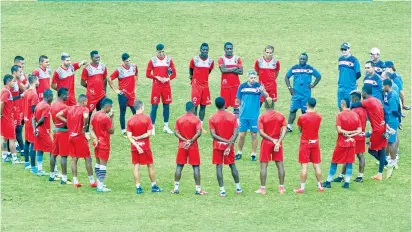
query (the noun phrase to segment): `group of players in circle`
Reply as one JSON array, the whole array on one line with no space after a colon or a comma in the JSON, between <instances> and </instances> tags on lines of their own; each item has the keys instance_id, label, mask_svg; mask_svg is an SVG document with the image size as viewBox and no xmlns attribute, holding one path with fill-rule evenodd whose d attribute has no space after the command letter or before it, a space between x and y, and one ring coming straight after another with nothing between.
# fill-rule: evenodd
<instances>
[{"instance_id":1,"label":"group of players in circle","mask_svg":"<svg viewBox=\"0 0 412 232\"><path fill-rule=\"evenodd\" d=\"M182 170L185 164L192 164L196 188L195 193L199 195L208 194L200 187L200 157L197 139L205 132L203 128L206 106L212 104L208 82L209 74L214 68L214 60L208 56L209 48L208 43L201 43L199 55L192 58L189 65L191 85L191 100L185 104L186 113L176 120L174 131L169 128L169 108L172 101L170 81L177 77L173 60L165 54L163 43L156 46L157 54L149 60L146 71L146 77L153 80L150 117L144 113L144 103L135 97L138 73L138 66L132 63L127 52L122 55L123 64L107 77L107 67L100 62L100 54L95 50L90 53L91 61L72 62L69 53L61 54L62 65L51 75L48 56L41 55L39 59L40 66L26 77L24 73L24 57L16 56L10 73L4 76L0 102L2 146L2 161L15 164L24 163L24 168L40 176L47 175L42 166L44 152L51 152L49 181L55 181L61 178L61 184L72 184L67 175L67 156L72 158L71 166L74 188L83 186L78 180L77 162L80 157L85 160L90 187L97 187L98 193L111 191L104 184L110 152L110 135L114 133L113 101L106 97L106 84L117 94L120 112L120 123L122 134L131 142L131 155L137 195L144 192L140 184L140 165L147 165L152 186L151 192L162 192L161 188L157 185L149 136L155 136L155 124L158 106L162 100L164 124L163 132L175 135L179 140L176 161L175 183L171 193L178 194ZM302 53L299 57L299 63L290 68L286 74L285 81L292 96L288 121L281 112L274 110L274 105L277 100L277 79L281 64L274 56L274 47L269 45L265 47L263 56L256 60L254 68L247 72L247 82L240 83L239 75L243 74L242 59L233 54L233 44L228 42L223 45L225 54L217 60L222 75L220 96L214 100L217 111L209 119L209 130L213 140L212 163L216 165L216 171L221 197L226 196L222 173L223 165L229 165L236 185L236 194L242 192L235 160L241 159L246 133L250 131L252 139L251 161L257 161L258 133L262 136L259 159L261 166L260 176L261 186L255 193L266 194L267 163L274 160L278 169L280 194L284 194L283 141L287 132L292 132L297 110L303 111L297 122L301 135L298 160L301 165L300 186L292 191L304 194L307 175L308 163L313 163L319 192L331 187L331 182L344 182L342 186L348 189L356 154L359 160L359 174L355 181L362 182L365 163L366 137L370 137L368 152L379 161L378 173L371 179L382 180L382 173L386 166L388 179L398 164L397 154L399 141L397 130L401 128L402 110L410 110L405 104L401 78L396 72L392 61L380 61L380 51L376 48L371 49L371 60L365 63L365 74L362 91L356 90L356 82L361 76L359 61L351 54L350 45L346 42L341 45L342 54L338 62L339 75L337 97L340 111L336 118L337 140L328 177L322 182L319 132L322 116L315 111L316 99L311 97L311 90L321 81L321 74L308 63L308 54ZM86 88L86 94L75 95L75 71L85 65L81 77L81 85ZM95 167L96 181L94 177L88 139L92 139L96 161ZM57 172L56 156L61 156L61 176ZM343 164L343 171L333 180L338 164ZM126 123L125 115L128 106L133 114ZM365 133L367 117L371 125L371 132ZM51 137L50 116L54 122L53 139ZM57 100L53 102L54 95L50 87L57 91ZM262 103L267 111L260 116L260 110ZM17 152L24 154L24 162L17 156ZM235 156L234 145L238 137L237 152ZM118 78L118 89L112 82ZM228 107L233 107L233 113L226 111ZM293 87L289 81L293 76Z\"/></svg>"}]
</instances>

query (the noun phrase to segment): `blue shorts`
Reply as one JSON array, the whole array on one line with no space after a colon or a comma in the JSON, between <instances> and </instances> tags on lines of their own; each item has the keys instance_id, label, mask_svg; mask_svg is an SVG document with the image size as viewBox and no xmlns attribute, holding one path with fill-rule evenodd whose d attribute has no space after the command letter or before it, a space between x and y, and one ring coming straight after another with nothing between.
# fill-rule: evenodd
<instances>
[{"instance_id":1,"label":"blue shorts","mask_svg":"<svg viewBox=\"0 0 412 232\"><path fill-rule=\"evenodd\" d=\"M258 131L258 119L240 119L239 132L247 132L249 130L253 133L257 133Z\"/></svg>"},{"instance_id":2,"label":"blue shorts","mask_svg":"<svg viewBox=\"0 0 412 232\"><path fill-rule=\"evenodd\" d=\"M390 135L388 139L388 143L392 143L396 142L398 131L398 125L400 124L396 123L389 123L389 127L390 127L395 130L395 133Z\"/></svg>"},{"instance_id":3,"label":"blue shorts","mask_svg":"<svg viewBox=\"0 0 412 232\"><path fill-rule=\"evenodd\" d=\"M295 93L292 97L291 101L290 110L291 112L300 109L303 111L305 111L307 110L307 106L306 105L309 98L310 97L308 97L301 95Z\"/></svg>"},{"instance_id":4,"label":"blue shorts","mask_svg":"<svg viewBox=\"0 0 412 232\"><path fill-rule=\"evenodd\" d=\"M350 92L354 90L356 89L354 89L338 88L337 97L337 106L340 110L341 109L340 104L342 99L347 98L351 99L350 96Z\"/></svg>"}]
</instances>

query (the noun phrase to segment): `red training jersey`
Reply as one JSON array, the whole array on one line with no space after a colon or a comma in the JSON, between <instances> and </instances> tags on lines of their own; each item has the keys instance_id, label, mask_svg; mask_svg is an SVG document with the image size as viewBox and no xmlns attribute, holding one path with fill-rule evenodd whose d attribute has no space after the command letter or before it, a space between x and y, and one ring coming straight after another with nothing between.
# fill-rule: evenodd
<instances>
[{"instance_id":1,"label":"red training jersey","mask_svg":"<svg viewBox=\"0 0 412 232\"><path fill-rule=\"evenodd\" d=\"M82 71L82 77L81 75L82 80L86 81L87 83L86 94L89 102L96 102L101 99L105 96L104 80L107 75L107 69L105 65L101 63L100 62L97 66L93 66L90 62L90 64L86 65Z\"/></svg>"},{"instance_id":2,"label":"red training jersey","mask_svg":"<svg viewBox=\"0 0 412 232\"><path fill-rule=\"evenodd\" d=\"M138 68L136 64L131 64L129 68L127 68L123 65L122 65L113 72L110 76L111 80L118 78L118 82L119 90L123 92L128 99L133 98L134 98L135 94L135 86L136 80L138 73Z\"/></svg>"},{"instance_id":3,"label":"red training jersey","mask_svg":"<svg viewBox=\"0 0 412 232\"><path fill-rule=\"evenodd\" d=\"M75 87L75 71L79 69L80 67L80 63L76 62L71 64L67 67L61 66L54 72L52 80L52 84L57 84L57 89L64 87L68 89L68 99L72 99L71 103L72 102L76 102Z\"/></svg>"},{"instance_id":4,"label":"red training jersey","mask_svg":"<svg viewBox=\"0 0 412 232\"><path fill-rule=\"evenodd\" d=\"M202 127L200 119L192 113L186 113L178 118L176 121L175 128L185 139L190 139L194 137L197 132L198 131L202 129ZM179 139L179 147L183 147L183 141ZM197 146L197 140L196 140L192 143Z\"/></svg>"},{"instance_id":5,"label":"red training jersey","mask_svg":"<svg viewBox=\"0 0 412 232\"><path fill-rule=\"evenodd\" d=\"M101 111L97 111L93 116L90 123L93 127L93 130L96 135L98 139L98 143L97 148L103 149L110 150L110 134L108 130L112 127L112 122L109 116Z\"/></svg>"},{"instance_id":6,"label":"red training jersey","mask_svg":"<svg viewBox=\"0 0 412 232\"><path fill-rule=\"evenodd\" d=\"M371 124L372 130L373 131L377 132L378 131L382 131L386 130L386 127L384 119L384 110L381 101L374 97L370 96L366 99L361 101L362 106L366 109L367 113L369 119Z\"/></svg>"},{"instance_id":7,"label":"red training jersey","mask_svg":"<svg viewBox=\"0 0 412 232\"><path fill-rule=\"evenodd\" d=\"M39 67L32 72L32 74L38 77L39 85L36 89L36 91L39 97L39 101L41 101L43 100L43 96L44 90L49 89L50 89L50 81L51 71L49 67L48 66L45 70L40 67Z\"/></svg>"},{"instance_id":8,"label":"red training jersey","mask_svg":"<svg viewBox=\"0 0 412 232\"><path fill-rule=\"evenodd\" d=\"M301 136L300 140L302 141L313 140L318 140L319 138L318 134L322 118L322 117L319 113L313 112L307 112L299 117L297 123L298 127L301 128Z\"/></svg>"},{"instance_id":9,"label":"red training jersey","mask_svg":"<svg viewBox=\"0 0 412 232\"><path fill-rule=\"evenodd\" d=\"M153 129L153 126L150 117L142 113L140 114L136 114L131 117L127 122L127 131L132 133L132 136L136 137L144 134ZM136 141L140 146L143 150L150 150L150 142L149 137L143 139L137 140ZM136 147L132 144L131 145L131 151L137 152L137 151Z\"/></svg>"},{"instance_id":10,"label":"red training jersey","mask_svg":"<svg viewBox=\"0 0 412 232\"><path fill-rule=\"evenodd\" d=\"M35 89L30 89L30 88L25 91L24 96L25 107L24 110L24 121L29 124L31 125L32 124L31 120L33 115L32 106L36 106L39 102L37 93Z\"/></svg>"},{"instance_id":11,"label":"red training jersey","mask_svg":"<svg viewBox=\"0 0 412 232\"><path fill-rule=\"evenodd\" d=\"M222 73L221 78L221 88L227 88L236 87L240 85L239 75L234 73ZM233 55L231 58L224 56L219 57L218 62L219 67L223 66L223 65L227 68L237 67L240 68L242 67L242 61L240 57Z\"/></svg>"},{"instance_id":12,"label":"red training jersey","mask_svg":"<svg viewBox=\"0 0 412 232\"><path fill-rule=\"evenodd\" d=\"M190 69L193 69L192 84L192 86L201 87L208 87L208 83L210 71L213 70L214 66L214 61L213 59L209 57L203 60L200 56L196 56L191 59L189 66Z\"/></svg>"},{"instance_id":13,"label":"red training jersey","mask_svg":"<svg viewBox=\"0 0 412 232\"><path fill-rule=\"evenodd\" d=\"M23 113L23 109L20 108L21 104L22 98L20 98L16 100L12 100L14 101L13 106L13 116L15 125L21 125L21 121L23 118L21 117L21 113ZM18 86L19 81L17 77L17 81L14 82L14 84L10 90L13 98L20 95L19 84Z\"/></svg>"},{"instance_id":14,"label":"red training jersey","mask_svg":"<svg viewBox=\"0 0 412 232\"><path fill-rule=\"evenodd\" d=\"M354 131L358 128L361 127L361 122L358 115L354 112L348 109L344 110L337 115L336 118L336 126L340 126L343 130L350 131ZM337 143L342 142L348 139L343 134L339 133Z\"/></svg>"},{"instance_id":15,"label":"red training jersey","mask_svg":"<svg viewBox=\"0 0 412 232\"><path fill-rule=\"evenodd\" d=\"M209 126L210 130L214 130L216 134L217 135L227 140L230 140L233 135L234 130L238 128L238 124L236 116L233 114L224 110L218 110L217 112L212 115L209 119ZM223 150L227 148L227 144L224 143L217 140L213 140L213 149Z\"/></svg>"},{"instance_id":16,"label":"red training jersey","mask_svg":"<svg viewBox=\"0 0 412 232\"><path fill-rule=\"evenodd\" d=\"M43 101L42 101L37 104L37 105L34 112L34 116L37 123L43 116L45 118L44 122L38 127L37 126L38 130L49 131L50 129L50 111L51 107L50 106L47 102Z\"/></svg>"},{"instance_id":17,"label":"red training jersey","mask_svg":"<svg viewBox=\"0 0 412 232\"><path fill-rule=\"evenodd\" d=\"M261 83L267 89L276 89L277 85L276 78L277 80L277 75L280 69L280 62L273 57L272 58L272 59L268 61L264 57L260 57L260 58L256 60L254 68L257 73L258 73L259 79L259 83Z\"/></svg>"},{"instance_id":18,"label":"red training jersey","mask_svg":"<svg viewBox=\"0 0 412 232\"><path fill-rule=\"evenodd\" d=\"M57 113L58 113L64 110L68 107L63 101L57 100L57 101L52 103L51 106L51 113L53 122L56 128L62 128L66 126L66 123L62 121L58 118L56 117Z\"/></svg>"},{"instance_id":19,"label":"red training jersey","mask_svg":"<svg viewBox=\"0 0 412 232\"><path fill-rule=\"evenodd\" d=\"M74 106L70 106L66 107L63 111L63 114L67 121L67 128L70 136L73 137L83 134L84 134L83 127L84 129L84 114L89 114L89 110L87 107L83 106L76 105Z\"/></svg>"},{"instance_id":20,"label":"red training jersey","mask_svg":"<svg viewBox=\"0 0 412 232\"><path fill-rule=\"evenodd\" d=\"M6 121L7 123L14 124L14 104L12 95L11 91L7 88L4 87L1 92L1 99L0 99L4 104L1 114L2 115L2 119Z\"/></svg>"},{"instance_id":21,"label":"red training jersey","mask_svg":"<svg viewBox=\"0 0 412 232\"><path fill-rule=\"evenodd\" d=\"M176 72L173 60L168 56L166 56L162 59L160 59L156 56L150 59L147 66L146 73L146 77L153 80L153 86L159 87L170 88L170 81L168 82L163 83L156 79L155 76L159 76L165 78L169 77L172 81L176 76ZM171 75L169 76L169 69L171 69Z\"/></svg>"},{"instance_id":22,"label":"red training jersey","mask_svg":"<svg viewBox=\"0 0 412 232\"><path fill-rule=\"evenodd\" d=\"M260 116L258 122L258 130L262 129L266 134L272 138L277 139L280 137L281 132L281 128L286 126L287 125L285 117L282 113L274 110L269 110L271 111L267 111ZM262 139L263 142L272 144L272 142L265 139Z\"/></svg>"},{"instance_id":23,"label":"red training jersey","mask_svg":"<svg viewBox=\"0 0 412 232\"><path fill-rule=\"evenodd\" d=\"M355 137L356 140L361 140L365 139L365 135L364 134L366 126L367 118L367 113L365 109L366 108L360 107L356 107L358 108L354 108L351 110L357 114L359 118L361 123L362 132L363 133Z\"/></svg>"}]
</instances>

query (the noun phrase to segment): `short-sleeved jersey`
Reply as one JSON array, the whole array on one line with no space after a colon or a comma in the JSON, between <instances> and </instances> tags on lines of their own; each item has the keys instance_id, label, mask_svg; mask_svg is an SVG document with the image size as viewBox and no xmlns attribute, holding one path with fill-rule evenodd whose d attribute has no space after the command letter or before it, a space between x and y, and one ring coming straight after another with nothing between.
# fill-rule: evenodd
<instances>
[{"instance_id":1,"label":"short-sleeved jersey","mask_svg":"<svg viewBox=\"0 0 412 232\"><path fill-rule=\"evenodd\" d=\"M17 98L19 99L14 100L13 104L14 118L16 125L21 125L20 118L19 119L20 112L24 111L21 108L21 101L23 101L23 99L21 98ZM17 79L14 83L14 84L10 90L12 95L12 97L16 97L20 95L20 91L18 83L19 83L19 79L17 77Z\"/></svg>"},{"instance_id":2,"label":"short-sleeved jersey","mask_svg":"<svg viewBox=\"0 0 412 232\"><path fill-rule=\"evenodd\" d=\"M216 134L217 135L227 140L229 140L232 138L234 130L238 128L238 124L236 116L232 113L228 112L224 110L218 110L217 112L212 115L209 119L209 128L210 130L214 130ZM214 139L213 142L213 149L216 149L223 150L227 147L225 143L219 141Z\"/></svg>"},{"instance_id":3,"label":"short-sleeved jersey","mask_svg":"<svg viewBox=\"0 0 412 232\"><path fill-rule=\"evenodd\" d=\"M32 117L33 115L32 106L36 106L39 102L37 93L35 89L32 89L28 88L30 89L25 90L24 97L23 99L25 103L24 113L24 120L31 124Z\"/></svg>"},{"instance_id":4,"label":"short-sleeved jersey","mask_svg":"<svg viewBox=\"0 0 412 232\"><path fill-rule=\"evenodd\" d=\"M43 94L46 89L50 89L50 82L51 74L51 70L50 68L46 68L45 70L40 67L39 67L32 72L32 74L38 77L39 85L36 89L36 91L39 97L39 101L42 101L43 99Z\"/></svg>"},{"instance_id":5,"label":"short-sleeved jersey","mask_svg":"<svg viewBox=\"0 0 412 232\"><path fill-rule=\"evenodd\" d=\"M92 117L90 122L93 128L93 130L95 134L98 139L98 143L97 148L110 150L110 134L108 130L112 127L112 122L109 116L101 111L97 111Z\"/></svg>"},{"instance_id":6,"label":"short-sleeved jersey","mask_svg":"<svg viewBox=\"0 0 412 232\"><path fill-rule=\"evenodd\" d=\"M338 83L338 88L348 89L351 90L356 89L356 73L360 73L360 66L359 62L357 58L351 55L347 57L341 56L338 61L339 76Z\"/></svg>"},{"instance_id":7,"label":"short-sleeved jersey","mask_svg":"<svg viewBox=\"0 0 412 232\"><path fill-rule=\"evenodd\" d=\"M366 109L371 125L372 129L372 131L378 131L380 132L385 130L384 111L381 101L371 96L370 96L366 99L361 101L362 106Z\"/></svg>"},{"instance_id":8,"label":"short-sleeved jersey","mask_svg":"<svg viewBox=\"0 0 412 232\"><path fill-rule=\"evenodd\" d=\"M185 139L190 139L194 137L198 131L202 129L201 120L192 113L186 113L178 118L176 121L175 128ZM183 147L182 146L184 142L183 141L179 139L179 147ZM193 144L197 144L197 140L193 142Z\"/></svg>"},{"instance_id":9,"label":"short-sleeved jersey","mask_svg":"<svg viewBox=\"0 0 412 232\"><path fill-rule=\"evenodd\" d=\"M138 74L138 68L136 64L131 64L129 68L127 68L123 65L122 65L113 72L110 76L111 80L118 78L118 89L123 92L126 96L126 97L130 98L130 96L134 96L135 88L136 78Z\"/></svg>"},{"instance_id":10,"label":"short-sleeved jersey","mask_svg":"<svg viewBox=\"0 0 412 232\"><path fill-rule=\"evenodd\" d=\"M399 100L399 96L396 91L392 90L392 91L385 94L385 97L383 103L385 104L383 104L385 112L386 112L385 115L386 116L385 121L387 124L396 125L399 123L399 118L391 113L394 112L398 112Z\"/></svg>"},{"instance_id":11,"label":"short-sleeved jersey","mask_svg":"<svg viewBox=\"0 0 412 232\"><path fill-rule=\"evenodd\" d=\"M66 123L62 121L58 118L56 117L57 113L58 113L64 110L68 107L63 101L57 100L51 104L51 114L53 122L56 128L64 128L66 125Z\"/></svg>"},{"instance_id":12,"label":"short-sleeved jersey","mask_svg":"<svg viewBox=\"0 0 412 232\"><path fill-rule=\"evenodd\" d=\"M53 75L52 84L57 84L57 89L64 87L68 89L69 93L69 98L76 99L75 90L75 71L79 69L80 67L80 63L76 62L70 64L69 67L60 66L54 73Z\"/></svg>"},{"instance_id":13,"label":"short-sleeved jersey","mask_svg":"<svg viewBox=\"0 0 412 232\"><path fill-rule=\"evenodd\" d=\"M90 63L90 64L86 65L82 71L82 77L81 75L82 80L86 81L87 84L86 93L87 96L89 101L95 101L100 99L104 97L105 96L104 79L107 75L107 69L105 65L101 63L99 63L96 67L94 66Z\"/></svg>"},{"instance_id":14,"label":"short-sleeved jersey","mask_svg":"<svg viewBox=\"0 0 412 232\"><path fill-rule=\"evenodd\" d=\"M320 78L321 74L313 67L312 66L307 64L304 66L297 64L290 68L286 74L287 78L289 78L290 79L293 75L293 88L296 94L302 95L306 97L310 97L311 95L311 90L310 86L312 82L312 76L316 78Z\"/></svg>"},{"instance_id":15,"label":"short-sleeved jersey","mask_svg":"<svg viewBox=\"0 0 412 232\"><path fill-rule=\"evenodd\" d=\"M212 58L208 57L206 59L202 59L200 56L196 56L191 59L189 66L190 69L193 69L192 84L193 85L197 87L208 87L209 74L212 69L213 71L214 65L214 61Z\"/></svg>"},{"instance_id":16,"label":"short-sleeved jersey","mask_svg":"<svg viewBox=\"0 0 412 232\"><path fill-rule=\"evenodd\" d=\"M313 112L307 112L299 117L297 123L298 126L301 130L301 136L300 140L303 141L314 140L318 140L319 138L319 130L322 119L322 117L319 113Z\"/></svg>"},{"instance_id":17,"label":"short-sleeved jersey","mask_svg":"<svg viewBox=\"0 0 412 232\"><path fill-rule=\"evenodd\" d=\"M232 73L222 73L221 78L221 88L229 88L240 85L239 75L231 72ZM242 67L242 61L240 57L233 55L231 58L224 56L219 57L218 62L219 67L224 66L227 68L239 67L238 68Z\"/></svg>"},{"instance_id":18,"label":"short-sleeved jersey","mask_svg":"<svg viewBox=\"0 0 412 232\"><path fill-rule=\"evenodd\" d=\"M277 74L280 70L280 62L274 57L271 58L273 59L267 60L263 57L260 57L260 58L256 60L254 67L255 71L258 73L259 79L259 83L260 83L265 86L266 89L270 89L278 87L277 86L276 80L277 78Z\"/></svg>"},{"instance_id":19,"label":"short-sleeved jersey","mask_svg":"<svg viewBox=\"0 0 412 232\"><path fill-rule=\"evenodd\" d=\"M132 133L132 136L136 137L144 134L153 129L153 126L150 117L142 113L140 114L136 114L131 117L127 122L127 131ZM136 141L140 146L143 150L150 150L150 142L149 137L143 139L137 140ZM131 151L137 152L135 151L137 151L136 147L132 144L131 145Z\"/></svg>"},{"instance_id":20,"label":"short-sleeved jersey","mask_svg":"<svg viewBox=\"0 0 412 232\"><path fill-rule=\"evenodd\" d=\"M353 108L352 111L355 112L358 116L360 120L361 124L362 132L365 132L366 125L367 119L367 111L362 107L356 107L358 108ZM355 138L356 140L360 140L366 138L363 136L356 136Z\"/></svg>"},{"instance_id":21,"label":"short-sleeved jersey","mask_svg":"<svg viewBox=\"0 0 412 232\"><path fill-rule=\"evenodd\" d=\"M70 106L66 107L63 111L63 114L67 121L67 127L69 134L69 136L74 137L78 136L79 135L84 134L83 127L84 129L84 114L89 114L89 110L88 108L84 106L74 105L75 106Z\"/></svg>"},{"instance_id":22,"label":"short-sleeved jersey","mask_svg":"<svg viewBox=\"0 0 412 232\"><path fill-rule=\"evenodd\" d=\"M374 73L373 75L366 74L364 80L363 79L364 86L368 86L372 87L372 96L380 100L384 99L383 98L382 87L382 82L381 78L378 74Z\"/></svg>"},{"instance_id":23,"label":"short-sleeved jersey","mask_svg":"<svg viewBox=\"0 0 412 232\"><path fill-rule=\"evenodd\" d=\"M250 86L248 82L245 82L240 85L237 92L236 98L240 100L241 101L240 110L240 119L256 119L259 117L260 105L260 97L262 93L261 89L260 91L261 84L260 84L256 82L251 85Z\"/></svg>"},{"instance_id":24,"label":"short-sleeved jersey","mask_svg":"<svg viewBox=\"0 0 412 232\"><path fill-rule=\"evenodd\" d=\"M176 72L175 68L174 63L171 57L167 56L166 55L163 59L159 59L156 55L149 60L146 71L146 77L152 79L153 81L153 86L166 88L170 88L170 81L168 82L163 83L156 79L155 76L159 76L165 78L170 78L170 80L174 79L176 76Z\"/></svg>"},{"instance_id":25,"label":"short-sleeved jersey","mask_svg":"<svg viewBox=\"0 0 412 232\"><path fill-rule=\"evenodd\" d=\"M360 120L358 115L354 112L349 109L345 110L337 114L336 119L336 126L340 126L343 130L350 131L354 131L358 128L361 128L361 120ZM343 134L339 133L338 135L338 139L337 143L339 146L339 143L348 139Z\"/></svg>"},{"instance_id":26,"label":"short-sleeved jersey","mask_svg":"<svg viewBox=\"0 0 412 232\"><path fill-rule=\"evenodd\" d=\"M1 92L1 99L0 99L4 104L1 114L2 115L2 119L6 120L9 123L14 123L14 104L12 95L11 91L7 88L4 87Z\"/></svg>"},{"instance_id":27,"label":"short-sleeved jersey","mask_svg":"<svg viewBox=\"0 0 412 232\"><path fill-rule=\"evenodd\" d=\"M40 130L50 130L50 111L51 107L50 106L47 102L43 101L42 101L37 104L37 105L34 112L34 116L37 123L43 116L45 118L44 122L38 127L36 127Z\"/></svg>"},{"instance_id":28,"label":"short-sleeved jersey","mask_svg":"<svg viewBox=\"0 0 412 232\"><path fill-rule=\"evenodd\" d=\"M402 78L399 74L395 73L392 73L390 76L390 80L391 78L393 82L398 86L400 92L401 91L403 90L403 83Z\"/></svg>"},{"instance_id":29,"label":"short-sleeved jersey","mask_svg":"<svg viewBox=\"0 0 412 232\"><path fill-rule=\"evenodd\" d=\"M385 66L383 61L381 60L377 61L379 62L374 63L374 67L375 73L376 73L380 76L381 76L384 70L384 68Z\"/></svg>"},{"instance_id":30,"label":"short-sleeved jersey","mask_svg":"<svg viewBox=\"0 0 412 232\"><path fill-rule=\"evenodd\" d=\"M286 120L284 115L280 112L273 110L269 110L271 111L267 111L260 116L258 122L258 126L259 130L263 130L266 134L272 138L277 139L280 137L282 127L286 127ZM270 143L273 143L270 141L266 141L268 140L264 139L262 141Z\"/></svg>"}]
</instances>

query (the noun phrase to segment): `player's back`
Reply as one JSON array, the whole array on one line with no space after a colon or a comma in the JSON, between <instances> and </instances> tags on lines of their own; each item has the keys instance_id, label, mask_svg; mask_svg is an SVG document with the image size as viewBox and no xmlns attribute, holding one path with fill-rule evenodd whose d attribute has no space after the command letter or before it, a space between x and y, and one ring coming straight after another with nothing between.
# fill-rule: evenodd
<instances>
[{"instance_id":1,"label":"player's back","mask_svg":"<svg viewBox=\"0 0 412 232\"><path fill-rule=\"evenodd\" d=\"M189 139L193 138L195 134L196 134L198 130L201 130L201 122L199 118L197 117L192 113L186 113L178 118L176 121L176 127L175 127L184 138ZM197 141L194 142L197 143Z\"/></svg>"},{"instance_id":2,"label":"player's back","mask_svg":"<svg viewBox=\"0 0 412 232\"><path fill-rule=\"evenodd\" d=\"M56 117L57 113L58 113L67 108L67 105L63 102L59 100L56 100L58 101L52 103L51 106L51 114L54 125L59 128L64 126L65 123L58 118Z\"/></svg>"},{"instance_id":3,"label":"player's back","mask_svg":"<svg viewBox=\"0 0 412 232\"><path fill-rule=\"evenodd\" d=\"M220 110L213 114L209 120L209 128L214 129L216 134L217 135L223 138L228 140L232 137L234 129L237 128L237 119L235 115L231 113L224 110Z\"/></svg>"},{"instance_id":4,"label":"player's back","mask_svg":"<svg viewBox=\"0 0 412 232\"><path fill-rule=\"evenodd\" d=\"M385 129L384 112L383 106L380 100L372 96L369 96L369 97L361 102L363 107L365 107L367 112L368 117L370 121L371 125L373 131L382 131Z\"/></svg>"},{"instance_id":5,"label":"player's back","mask_svg":"<svg viewBox=\"0 0 412 232\"><path fill-rule=\"evenodd\" d=\"M14 106L12 94L10 90L6 88L3 88L1 94L1 100L4 104L4 106L1 113L2 115L1 119L2 119L2 122L4 122L3 120L5 120L11 123L13 123L13 116Z\"/></svg>"},{"instance_id":6,"label":"player's back","mask_svg":"<svg viewBox=\"0 0 412 232\"><path fill-rule=\"evenodd\" d=\"M34 116L37 122L38 121L42 118L40 117L44 117L46 118L45 120L38 128L50 129L50 120L49 116L50 112L50 105L44 101L42 101L37 104L37 105L34 112Z\"/></svg>"},{"instance_id":7,"label":"player's back","mask_svg":"<svg viewBox=\"0 0 412 232\"><path fill-rule=\"evenodd\" d=\"M33 114L32 107L33 105L37 105L38 101L38 99L37 92L33 89L27 89L24 94L24 116L26 120L30 121L29 123L31 123L32 116Z\"/></svg>"},{"instance_id":8,"label":"player's back","mask_svg":"<svg viewBox=\"0 0 412 232\"><path fill-rule=\"evenodd\" d=\"M356 130L360 122L359 116L354 112L349 110L344 110L338 114L337 119L341 121L341 127L343 130L352 131Z\"/></svg>"},{"instance_id":9,"label":"player's back","mask_svg":"<svg viewBox=\"0 0 412 232\"><path fill-rule=\"evenodd\" d=\"M280 131L283 126L286 126L286 120L284 116L281 112L273 110L269 110L271 111L267 111L260 116L259 119L259 129L261 129L262 128L265 133L269 136L273 138L278 138L280 135Z\"/></svg>"},{"instance_id":10,"label":"player's back","mask_svg":"<svg viewBox=\"0 0 412 232\"><path fill-rule=\"evenodd\" d=\"M132 136L139 136L145 134L149 129L149 125L151 121L150 117L142 113L140 114L136 114L131 117L128 121L127 123L128 129L127 131L132 132Z\"/></svg>"},{"instance_id":11,"label":"player's back","mask_svg":"<svg viewBox=\"0 0 412 232\"><path fill-rule=\"evenodd\" d=\"M67 122L67 127L70 134L70 136L75 136L79 135L84 134L83 127L84 129L84 114L87 113L88 115L89 111L88 108L84 106L74 105L76 106L69 106L63 111L67 111L67 116L66 114Z\"/></svg>"},{"instance_id":12,"label":"player's back","mask_svg":"<svg viewBox=\"0 0 412 232\"><path fill-rule=\"evenodd\" d=\"M318 134L322 118L322 117L319 113L313 112L307 112L299 117L297 123L299 128L300 126L301 130L301 140L315 140L319 139L319 138Z\"/></svg>"},{"instance_id":13,"label":"player's back","mask_svg":"<svg viewBox=\"0 0 412 232\"><path fill-rule=\"evenodd\" d=\"M367 119L367 110L366 112L365 108L361 107L356 107L358 108L353 108L352 111L355 112L358 116L360 120L362 129L362 132L365 132L366 125Z\"/></svg>"},{"instance_id":14,"label":"player's back","mask_svg":"<svg viewBox=\"0 0 412 232\"><path fill-rule=\"evenodd\" d=\"M91 122L90 122L93 128L93 130L99 140L98 146L99 148L110 149L110 134L108 130L111 126L111 122L110 117L106 114L100 111L97 111L92 117Z\"/></svg>"}]
</instances>

